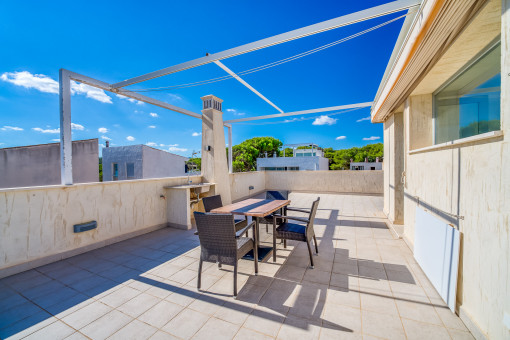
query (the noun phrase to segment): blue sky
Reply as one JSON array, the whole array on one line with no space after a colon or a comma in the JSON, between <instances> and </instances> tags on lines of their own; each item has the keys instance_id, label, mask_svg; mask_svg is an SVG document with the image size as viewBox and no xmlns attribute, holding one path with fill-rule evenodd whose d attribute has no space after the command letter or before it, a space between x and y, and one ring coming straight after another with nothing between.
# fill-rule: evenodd
<instances>
[{"instance_id":1,"label":"blue sky","mask_svg":"<svg viewBox=\"0 0 510 340\"><path fill-rule=\"evenodd\" d=\"M3 49L0 55L0 147L7 147L48 143L59 138L58 71L63 68L112 83L257 40L381 4L388 1L264 1L255 2L241 1L220 1L213 4L209 1L135 1L109 2L101 1L1 2L0 7L0 41ZM403 21L399 20L359 37L317 53L265 70L244 76L245 80L286 112L371 101L375 95ZM113 145L148 144L183 155L200 149L201 120L148 105L133 102L115 95L75 84L72 105L73 139L99 138L101 145L108 138ZM314 114L285 123L283 118L233 125L233 145L255 136L273 136L287 143L313 142L323 147L344 148L382 141L383 125L369 123L369 108L323 117ZM223 99L224 120L279 113L234 79L205 85L144 94L199 113L202 95L213 94ZM221 61L228 67L238 72L292 56L332 42L397 17L400 13L341 28ZM226 75L224 71L214 64L204 66L128 87L134 89L183 84Z\"/></svg>"}]
</instances>

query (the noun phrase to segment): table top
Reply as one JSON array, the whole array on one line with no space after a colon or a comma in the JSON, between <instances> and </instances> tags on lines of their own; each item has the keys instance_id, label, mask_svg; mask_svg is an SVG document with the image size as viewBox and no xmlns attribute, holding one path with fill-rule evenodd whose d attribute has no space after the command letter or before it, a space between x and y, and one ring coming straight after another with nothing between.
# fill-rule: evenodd
<instances>
[{"instance_id":1,"label":"table top","mask_svg":"<svg viewBox=\"0 0 510 340\"><path fill-rule=\"evenodd\" d=\"M220 213L229 214L250 216L259 217L263 217L268 215L275 211L280 209L285 206L289 205L292 202L289 200L278 200L256 199L248 199L235 203L211 210L211 213Z\"/></svg>"}]
</instances>

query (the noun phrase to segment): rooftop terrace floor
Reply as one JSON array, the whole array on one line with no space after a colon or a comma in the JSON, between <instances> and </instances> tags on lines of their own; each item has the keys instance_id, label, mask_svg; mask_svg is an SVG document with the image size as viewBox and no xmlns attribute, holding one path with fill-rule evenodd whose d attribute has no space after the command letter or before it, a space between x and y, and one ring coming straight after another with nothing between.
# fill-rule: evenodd
<instances>
[{"instance_id":1,"label":"rooftop terrace floor","mask_svg":"<svg viewBox=\"0 0 510 340\"><path fill-rule=\"evenodd\" d=\"M196 290L199 250L198 238L193 232L167 228L112 245L0 280L0 338L57 339L272 339L406 339L473 339L460 319L448 309L416 263L410 250L402 240L393 238L382 212L383 198L378 196L292 193L290 198L294 207L309 207L316 196L322 196L314 226L319 243L319 255L314 257L315 269L310 269L306 243L289 242L286 250L280 243L277 262L260 263L259 274L255 276L252 262L241 260L238 278L239 292L237 299L232 297L232 267L204 263L201 292ZM261 238L270 245L273 238L261 223Z\"/></svg>"}]
</instances>

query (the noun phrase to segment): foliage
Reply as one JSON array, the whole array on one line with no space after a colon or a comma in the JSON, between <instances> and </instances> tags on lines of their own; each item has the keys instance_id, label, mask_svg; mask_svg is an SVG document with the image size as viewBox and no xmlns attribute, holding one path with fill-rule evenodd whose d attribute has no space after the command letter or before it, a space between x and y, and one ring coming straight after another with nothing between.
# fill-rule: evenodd
<instances>
[{"instance_id":1,"label":"foliage","mask_svg":"<svg viewBox=\"0 0 510 340\"><path fill-rule=\"evenodd\" d=\"M103 180L103 176L102 161L102 157L100 157L99 160L99 181L102 182Z\"/></svg>"},{"instance_id":2,"label":"foliage","mask_svg":"<svg viewBox=\"0 0 510 340\"><path fill-rule=\"evenodd\" d=\"M284 144L279 140L272 137L256 137L244 141L238 145L232 147L233 160L232 164L234 172L256 171L256 159L263 156L267 152L268 157L272 157L276 153L278 156L280 153L279 149Z\"/></svg>"},{"instance_id":3,"label":"foliage","mask_svg":"<svg viewBox=\"0 0 510 340\"><path fill-rule=\"evenodd\" d=\"M283 150L279 150L283 144L281 141L272 137L256 137L247 140L238 145L233 146L233 172L239 172L256 171L256 158L265 156L265 151L271 158L276 152L279 157L283 157L283 151L286 157L293 157L293 151L290 147ZM382 162L383 152L383 143L377 143L368 145L361 147L355 147L348 149L335 150L332 148L323 148L324 157L329 158L330 170L348 170L350 167L350 158L355 162L363 162L367 157L369 162L374 162L378 156ZM201 158L192 158L191 160L196 164L199 171L201 168ZM306 149L311 147L298 147ZM227 149L227 160L228 158L228 147Z\"/></svg>"},{"instance_id":4,"label":"foliage","mask_svg":"<svg viewBox=\"0 0 510 340\"><path fill-rule=\"evenodd\" d=\"M279 153L279 157L284 157L284 151L285 153L285 157L293 157L293 149L291 148L285 148L285 149L280 151Z\"/></svg>"},{"instance_id":5,"label":"foliage","mask_svg":"<svg viewBox=\"0 0 510 340\"><path fill-rule=\"evenodd\" d=\"M200 171L201 169L201 158L195 157L197 158L189 158L188 162L192 162L197 165L197 171Z\"/></svg>"},{"instance_id":6,"label":"foliage","mask_svg":"<svg viewBox=\"0 0 510 340\"><path fill-rule=\"evenodd\" d=\"M383 143L377 143L373 144L369 144L360 148L354 147L349 149L333 150L332 148L328 148L324 149L325 157L329 159L330 165L330 170L346 170L350 168L350 162L351 158L354 162L363 162L367 157L369 162L374 162L378 156L382 162L383 152Z\"/></svg>"}]
</instances>

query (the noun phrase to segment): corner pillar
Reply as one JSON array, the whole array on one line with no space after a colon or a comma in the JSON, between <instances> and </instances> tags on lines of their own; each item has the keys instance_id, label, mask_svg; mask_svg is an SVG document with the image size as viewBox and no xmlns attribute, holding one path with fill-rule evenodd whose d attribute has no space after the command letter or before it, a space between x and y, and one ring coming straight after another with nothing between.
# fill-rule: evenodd
<instances>
[{"instance_id":1,"label":"corner pillar","mask_svg":"<svg viewBox=\"0 0 510 340\"><path fill-rule=\"evenodd\" d=\"M231 194L229 173L227 159L224 129L224 124L222 114L222 104L223 100L213 95L208 95L201 98L203 102L202 119L202 158L201 162L202 176L206 182L215 183L215 193L220 194L224 205L231 203Z\"/></svg>"}]
</instances>

